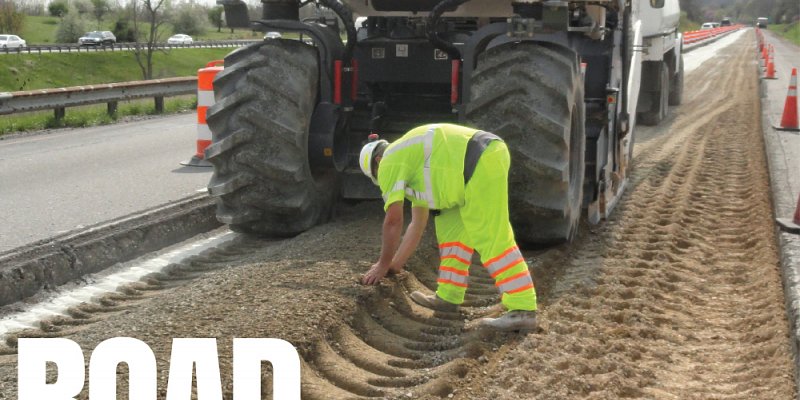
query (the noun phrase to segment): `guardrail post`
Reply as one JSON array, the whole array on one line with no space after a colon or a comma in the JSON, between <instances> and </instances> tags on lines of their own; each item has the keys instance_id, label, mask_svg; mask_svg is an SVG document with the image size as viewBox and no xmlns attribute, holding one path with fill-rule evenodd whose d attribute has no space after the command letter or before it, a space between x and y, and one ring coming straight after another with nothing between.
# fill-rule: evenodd
<instances>
[{"instance_id":1,"label":"guardrail post","mask_svg":"<svg viewBox=\"0 0 800 400\"><path fill-rule=\"evenodd\" d=\"M55 119L57 122L63 120L65 116L65 108L63 107L59 107L54 109L54 115Z\"/></svg>"},{"instance_id":2,"label":"guardrail post","mask_svg":"<svg viewBox=\"0 0 800 400\"><path fill-rule=\"evenodd\" d=\"M109 116L110 116L114 115L117 111L118 107L118 102L116 101L111 101L107 103L107 112Z\"/></svg>"},{"instance_id":3,"label":"guardrail post","mask_svg":"<svg viewBox=\"0 0 800 400\"><path fill-rule=\"evenodd\" d=\"M162 96L158 96L156 97L155 98L155 112L159 114L164 112L164 97Z\"/></svg>"}]
</instances>

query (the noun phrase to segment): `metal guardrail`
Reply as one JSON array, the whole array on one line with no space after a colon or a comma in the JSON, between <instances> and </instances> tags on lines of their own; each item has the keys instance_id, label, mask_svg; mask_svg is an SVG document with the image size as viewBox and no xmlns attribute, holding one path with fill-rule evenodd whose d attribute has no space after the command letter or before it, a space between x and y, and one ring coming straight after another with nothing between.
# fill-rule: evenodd
<instances>
[{"instance_id":1,"label":"metal guardrail","mask_svg":"<svg viewBox=\"0 0 800 400\"><path fill-rule=\"evenodd\" d=\"M0 93L0 115L51 109L55 111L55 118L60 121L65 115L65 108L70 107L101 103L107 103L109 115L115 113L119 101L151 97L155 99L155 112L163 112L163 100L166 97L197 93L197 77L177 77L170 78L128 82L78 86L72 87Z\"/></svg>"},{"instance_id":2,"label":"metal guardrail","mask_svg":"<svg viewBox=\"0 0 800 400\"><path fill-rule=\"evenodd\" d=\"M85 46L77 44L32 45L21 48L0 48L0 54L28 54L86 52L111 51L127 51L146 48L146 43L119 43L111 45L99 45ZM230 40L226 41L200 41L189 44L174 44L160 43L156 44L158 49L199 48L213 48L238 47L257 42L262 40Z\"/></svg>"}]
</instances>

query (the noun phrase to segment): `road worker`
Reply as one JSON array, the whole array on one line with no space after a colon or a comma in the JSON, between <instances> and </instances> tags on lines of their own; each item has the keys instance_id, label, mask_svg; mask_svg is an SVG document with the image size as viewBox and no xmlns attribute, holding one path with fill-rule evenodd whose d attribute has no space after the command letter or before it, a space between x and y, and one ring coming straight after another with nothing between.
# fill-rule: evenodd
<instances>
[{"instance_id":1,"label":"road worker","mask_svg":"<svg viewBox=\"0 0 800 400\"><path fill-rule=\"evenodd\" d=\"M361 150L359 161L362 171L381 189L386 213L382 230L382 247L379 259L362 278L362 284L375 285L389 272L400 272L420 241L430 213L434 215L436 236L439 244L440 260L437 292L431 296L415 290L410 296L416 303L435 310L456 312L464 300L473 251L480 253L482 264L493 278L501 294L501 302L509 312L498 318L484 318L479 325L503 331L530 331L536 328L536 294L528 267L516 244L509 220L508 201L508 177L510 158L506 145L499 137L490 133L452 124L430 124L413 129L391 144L372 135L369 142ZM411 202L411 221L403 235L405 198Z\"/></svg>"}]
</instances>

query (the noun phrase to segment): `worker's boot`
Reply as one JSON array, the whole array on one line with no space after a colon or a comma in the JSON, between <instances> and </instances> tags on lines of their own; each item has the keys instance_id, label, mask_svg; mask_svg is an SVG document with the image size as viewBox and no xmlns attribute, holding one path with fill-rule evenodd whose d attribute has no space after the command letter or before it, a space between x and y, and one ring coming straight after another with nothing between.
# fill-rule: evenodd
<instances>
[{"instance_id":1,"label":"worker's boot","mask_svg":"<svg viewBox=\"0 0 800 400\"><path fill-rule=\"evenodd\" d=\"M514 311L510 311L498 318L484 318L480 320L480 326L484 328L489 328L498 331L519 331L522 333L528 333L534 331L537 327L536 311L528 311L516 310Z\"/></svg>"},{"instance_id":2,"label":"worker's boot","mask_svg":"<svg viewBox=\"0 0 800 400\"><path fill-rule=\"evenodd\" d=\"M425 307L438 311L453 312L457 312L459 308L459 305L447 302L439 297L435 294L427 295L419 291L414 291L410 296L413 301L418 304Z\"/></svg>"}]
</instances>

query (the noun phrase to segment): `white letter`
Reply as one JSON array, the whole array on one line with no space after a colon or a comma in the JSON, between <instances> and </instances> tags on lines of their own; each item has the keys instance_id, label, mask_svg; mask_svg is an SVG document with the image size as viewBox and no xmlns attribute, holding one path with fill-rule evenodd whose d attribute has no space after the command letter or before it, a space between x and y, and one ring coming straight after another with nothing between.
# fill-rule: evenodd
<instances>
[{"instance_id":1,"label":"white letter","mask_svg":"<svg viewBox=\"0 0 800 400\"><path fill-rule=\"evenodd\" d=\"M301 388L301 375L299 355L293 345L283 339L266 338L262 339L244 338L234 338L233 345L233 372L234 400L261 400L261 362L265 360L271 362L273 369L273 400L300 400Z\"/></svg>"},{"instance_id":2,"label":"white letter","mask_svg":"<svg viewBox=\"0 0 800 400\"><path fill-rule=\"evenodd\" d=\"M90 359L89 376L89 398L93 400L110 399L117 399L116 383L117 365L123 362L127 363L129 374L129 400L155 400L157 393L157 366L154 354L147 344L135 338L120 337L108 339L100 343L94 350Z\"/></svg>"},{"instance_id":3,"label":"white letter","mask_svg":"<svg viewBox=\"0 0 800 400\"><path fill-rule=\"evenodd\" d=\"M81 391L84 385L84 376L85 370L83 353L78 344L68 339L60 338L19 338L18 343L18 400L38 400L42 399L57 400L73 400ZM54 384L46 384L46 367L48 361L55 363L57 367L57 378Z\"/></svg>"},{"instance_id":4,"label":"white letter","mask_svg":"<svg viewBox=\"0 0 800 400\"><path fill-rule=\"evenodd\" d=\"M188 338L186 339L173 339L167 394L167 400L190 400L192 391L192 374L193 368L196 364L197 400L222 400L222 393L216 339L212 338Z\"/></svg>"}]
</instances>

